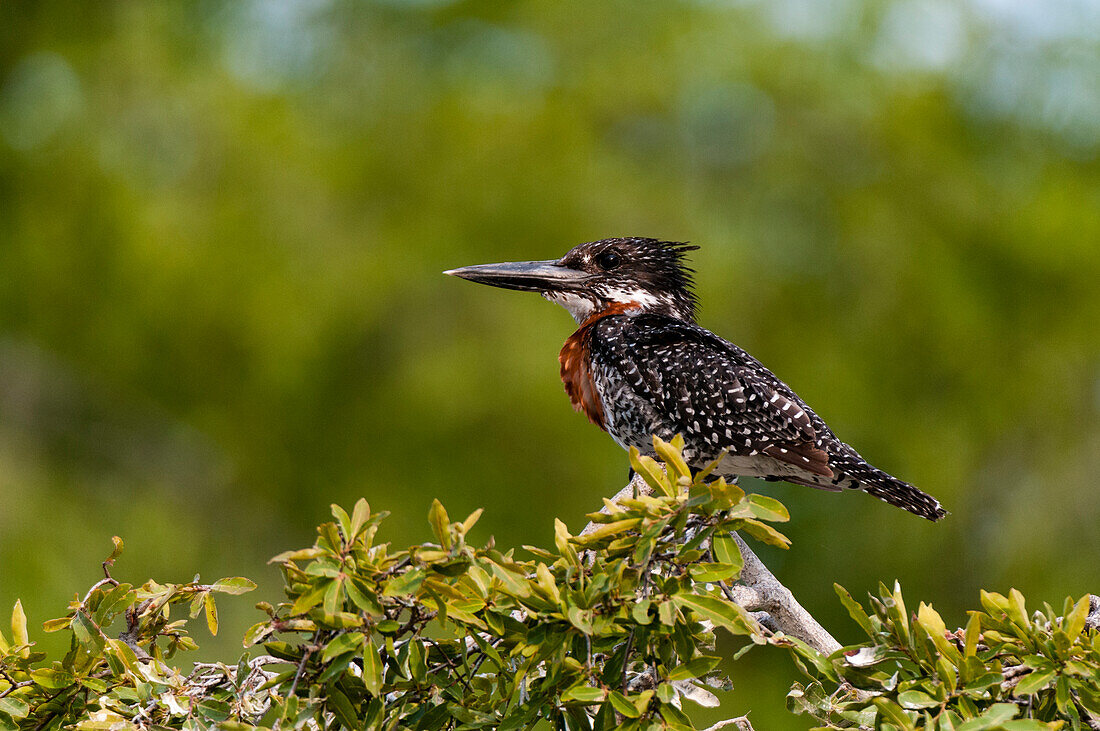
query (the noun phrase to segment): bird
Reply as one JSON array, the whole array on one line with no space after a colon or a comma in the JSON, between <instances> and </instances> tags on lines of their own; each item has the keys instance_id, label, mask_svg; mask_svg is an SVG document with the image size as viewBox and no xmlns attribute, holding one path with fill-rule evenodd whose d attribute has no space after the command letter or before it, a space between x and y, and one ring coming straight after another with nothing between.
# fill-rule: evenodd
<instances>
[{"instance_id":1,"label":"bird","mask_svg":"<svg viewBox=\"0 0 1100 731\"><path fill-rule=\"evenodd\" d=\"M623 237L581 243L556 260L473 265L445 271L447 275L495 287L538 293L565 308L579 325L559 352L560 376L573 406L624 448L654 456L653 435L667 441L682 434L684 460L696 470L718 461L713 475L733 478L747 476L835 491L859 490L934 522L948 514L936 498L868 463L855 449L839 439L827 424L788 386L749 353L699 325L693 275L686 256L698 246L643 237Z\"/></svg>"}]
</instances>

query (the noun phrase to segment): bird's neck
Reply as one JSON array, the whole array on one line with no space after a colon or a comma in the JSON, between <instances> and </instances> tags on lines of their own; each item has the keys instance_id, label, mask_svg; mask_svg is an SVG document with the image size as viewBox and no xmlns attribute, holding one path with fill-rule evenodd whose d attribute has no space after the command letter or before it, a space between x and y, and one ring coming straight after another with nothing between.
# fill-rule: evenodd
<instances>
[{"instance_id":1,"label":"bird's neck","mask_svg":"<svg viewBox=\"0 0 1100 731\"><path fill-rule=\"evenodd\" d=\"M664 315L689 322L695 322L693 309L690 304L681 303L675 296L659 297L643 291L612 299L599 298L576 293L544 293L546 299L561 305L572 315L579 326L583 327L607 316L622 314L634 314L651 313Z\"/></svg>"},{"instance_id":2,"label":"bird's neck","mask_svg":"<svg viewBox=\"0 0 1100 731\"><path fill-rule=\"evenodd\" d=\"M609 316L623 314L639 314L645 310L643 306L636 302L612 302L600 309L594 309L583 318L577 318L579 326L577 333L585 329L599 320Z\"/></svg>"}]
</instances>

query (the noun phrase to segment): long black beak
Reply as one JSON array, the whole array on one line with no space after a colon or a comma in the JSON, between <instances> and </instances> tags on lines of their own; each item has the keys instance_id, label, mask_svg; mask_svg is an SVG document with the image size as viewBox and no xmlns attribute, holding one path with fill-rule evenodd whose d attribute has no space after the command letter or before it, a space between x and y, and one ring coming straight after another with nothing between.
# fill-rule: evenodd
<instances>
[{"instance_id":1,"label":"long black beak","mask_svg":"<svg viewBox=\"0 0 1100 731\"><path fill-rule=\"evenodd\" d=\"M516 290L546 292L575 289L590 277L587 273L563 266L555 261L532 261L468 266L443 272L445 274L492 286Z\"/></svg>"}]
</instances>

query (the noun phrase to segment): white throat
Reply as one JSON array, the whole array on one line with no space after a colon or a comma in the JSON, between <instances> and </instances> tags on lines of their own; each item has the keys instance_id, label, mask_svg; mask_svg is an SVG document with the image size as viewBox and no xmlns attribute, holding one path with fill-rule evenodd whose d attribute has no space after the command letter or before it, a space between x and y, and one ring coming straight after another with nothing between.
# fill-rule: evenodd
<instances>
[{"instance_id":1,"label":"white throat","mask_svg":"<svg viewBox=\"0 0 1100 731\"><path fill-rule=\"evenodd\" d=\"M586 297L568 292L543 292L543 297L564 307L573 317L578 324L583 322L597 310L596 302Z\"/></svg>"}]
</instances>

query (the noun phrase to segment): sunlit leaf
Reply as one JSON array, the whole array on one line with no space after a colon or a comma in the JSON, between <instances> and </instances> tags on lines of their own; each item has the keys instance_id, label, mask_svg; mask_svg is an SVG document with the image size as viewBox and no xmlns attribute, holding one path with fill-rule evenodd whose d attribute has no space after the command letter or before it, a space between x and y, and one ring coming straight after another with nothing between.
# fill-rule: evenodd
<instances>
[{"instance_id":1,"label":"sunlit leaf","mask_svg":"<svg viewBox=\"0 0 1100 731\"><path fill-rule=\"evenodd\" d=\"M218 622L218 615L215 602L211 593L206 593L203 600L207 625L211 635L217 635L219 625Z\"/></svg>"},{"instance_id":2,"label":"sunlit leaf","mask_svg":"<svg viewBox=\"0 0 1100 731\"><path fill-rule=\"evenodd\" d=\"M14 603L11 617L12 645L16 647L28 645L30 641L27 629L27 619L20 599ZM19 654L24 658L29 657L30 651L29 647L23 647Z\"/></svg>"},{"instance_id":3,"label":"sunlit leaf","mask_svg":"<svg viewBox=\"0 0 1100 731\"><path fill-rule=\"evenodd\" d=\"M641 714L632 702L618 691L611 691L607 697L616 712L628 718L638 718Z\"/></svg>"},{"instance_id":4,"label":"sunlit leaf","mask_svg":"<svg viewBox=\"0 0 1100 731\"><path fill-rule=\"evenodd\" d=\"M875 633L871 620L861 604L851 596L849 592L839 584L834 583L834 590L851 617L869 637L873 637Z\"/></svg>"},{"instance_id":5,"label":"sunlit leaf","mask_svg":"<svg viewBox=\"0 0 1100 731\"><path fill-rule=\"evenodd\" d=\"M449 527L449 517L444 507L438 499L434 499L429 512L429 521L436 537L440 544L445 550L449 550L451 546L451 539Z\"/></svg>"},{"instance_id":6,"label":"sunlit leaf","mask_svg":"<svg viewBox=\"0 0 1100 731\"><path fill-rule=\"evenodd\" d=\"M562 695L562 702L578 702L588 704L603 701L606 696L606 691L600 688L581 683L573 686L565 691Z\"/></svg>"},{"instance_id":7,"label":"sunlit leaf","mask_svg":"<svg viewBox=\"0 0 1100 731\"><path fill-rule=\"evenodd\" d=\"M747 498L752 514L759 519L774 522L787 522L790 518L789 513L786 508L777 500L768 496L757 494L750 494Z\"/></svg>"},{"instance_id":8,"label":"sunlit leaf","mask_svg":"<svg viewBox=\"0 0 1100 731\"><path fill-rule=\"evenodd\" d=\"M378 696L382 688L383 682L383 664L378 650L371 639L367 638L363 648L363 682L368 692L374 696Z\"/></svg>"},{"instance_id":9,"label":"sunlit leaf","mask_svg":"<svg viewBox=\"0 0 1100 731\"><path fill-rule=\"evenodd\" d=\"M669 672L668 679L672 681L685 680L702 677L712 670L721 662L721 657L701 656L693 659L675 668Z\"/></svg>"},{"instance_id":10,"label":"sunlit leaf","mask_svg":"<svg viewBox=\"0 0 1100 731\"><path fill-rule=\"evenodd\" d=\"M255 582L243 577L230 577L219 579L211 585L211 590L232 595L240 595L251 591L257 588Z\"/></svg>"}]
</instances>

